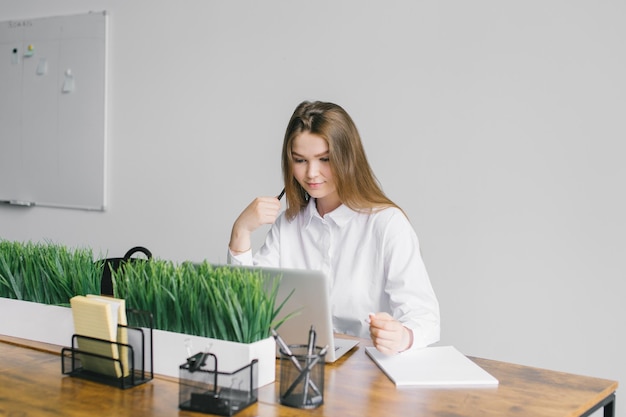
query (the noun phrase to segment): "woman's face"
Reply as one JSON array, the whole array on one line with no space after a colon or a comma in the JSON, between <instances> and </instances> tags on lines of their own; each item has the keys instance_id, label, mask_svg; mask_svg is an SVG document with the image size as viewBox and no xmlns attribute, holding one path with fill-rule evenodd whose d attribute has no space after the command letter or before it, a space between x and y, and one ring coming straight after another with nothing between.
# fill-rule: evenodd
<instances>
[{"instance_id":1,"label":"woman's face","mask_svg":"<svg viewBox=\"0 0 626 417\"><path fill-rule=\"evenodd\" d=\"M333 177L329 160L329 149L327 141L320 136L307 132L303 132L293 140L291 149L293 166L293 175L298 182L311 197L317 199L317 204L318 212L322 215L331 211L338 207L341 203L339 199Z\"/></svg>"}]
</instances>

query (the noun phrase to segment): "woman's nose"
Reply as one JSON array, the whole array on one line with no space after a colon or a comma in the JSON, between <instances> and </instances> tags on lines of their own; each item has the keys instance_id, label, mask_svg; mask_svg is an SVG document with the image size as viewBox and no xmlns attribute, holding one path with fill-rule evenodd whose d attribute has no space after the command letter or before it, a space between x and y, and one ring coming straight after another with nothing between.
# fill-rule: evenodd
<instances>
[{"instance_id":1,"label":"woman's nose","mask_svg":"<svg viewBox=\"0 0 626 417\"><path fill-rule=\"evenodd\" d=\"M318 166L317 162L313 161L314 162L310 162L307 167L307 174L310 178L314 178L318 174L319 170L319 166Z\"/></svg>"}]
</instances>

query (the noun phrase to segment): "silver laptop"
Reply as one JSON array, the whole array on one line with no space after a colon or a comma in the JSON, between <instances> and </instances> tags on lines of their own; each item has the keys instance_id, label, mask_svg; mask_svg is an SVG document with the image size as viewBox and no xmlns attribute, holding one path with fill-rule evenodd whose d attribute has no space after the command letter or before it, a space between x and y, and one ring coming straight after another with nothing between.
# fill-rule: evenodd
<instances>
[{"instance_id":1,"label":"silver laptop","mask_svg":"<svg viewBox=\"0 0 626 417\"><path fill-rule=\"evenodd\" d=\"M275 278L280 277L280 284L276 301L276 307L289 296L288 300L281 310L276 320L280 320L291 313L296 313L275 330L288 345L307 344L310 327L314 326L316 333L316 345L322 347L328 345L328 351L325 357L325 362L333 362L349 351L360 342L354 339L334 338L329 293L330 285L327 277L322 271L261 267L251 267L262 271L267 280L265 285L269 288Z\"/></svg>"}]
</instances>

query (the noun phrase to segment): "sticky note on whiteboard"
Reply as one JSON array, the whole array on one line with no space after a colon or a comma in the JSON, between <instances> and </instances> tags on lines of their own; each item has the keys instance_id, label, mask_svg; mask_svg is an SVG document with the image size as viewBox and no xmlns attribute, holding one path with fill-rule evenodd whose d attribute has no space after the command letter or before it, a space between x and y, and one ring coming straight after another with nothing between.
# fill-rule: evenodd
<instances>
[{"instance_id":1,"label":"sticky note on whiteboard","mask_svg":"<svg viewBox=\"0 0 626 417\"><path fill-rule=\"evenodd\" d=\"M48 70L48 63L46 58L41 58L39 61L36 72L37 75L42 76L46 74Z\"/></svg>"},{"instance_id":2,"label":"sticky note on whiteboard","mask_svg":"<svg viewBox=\"0 0 626 417\"><path fill-rule=\"evenodd\" d=\"M11 63L14 65L18 65L20 62L19 56L19 52L18 48L13 48L12 53L11 59Z\"/></svg>"},{"instance_id":3,"label":"sticky note on whiteboard","mask_svg":"<svg viewBox=\"0 0 626 417\"><path fill-rule=\"evenodd\" d=\"M65 77L62 90L63 93L70 93L74 91L75 87L75 83L74 76L71 70L67 69L65 72Z\"/></svg>"}]
</instances>

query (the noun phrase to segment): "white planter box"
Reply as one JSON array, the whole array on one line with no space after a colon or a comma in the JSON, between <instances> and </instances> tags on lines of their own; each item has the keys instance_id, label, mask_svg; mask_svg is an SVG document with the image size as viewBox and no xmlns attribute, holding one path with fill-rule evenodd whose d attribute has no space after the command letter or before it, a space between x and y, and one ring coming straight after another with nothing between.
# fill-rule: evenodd
<instances>
[{"instance_id":1,"label":"white planter box","mask_svg":"<svg viewBox=\"0 0 626 417\"><path fill-rule=\"evenodd\" d=\"M258 359L258 387L274 382L275 378L275 342L272 337L250 344L245 344L158 330L154 330L153 337L154 363L153 373L179 378L179 365L184 363L188 355L187 346L192 349L192 354L208 349L218 357L218 372L232 372L248 364L254 359ZM74 332L72 313L70 308L9 299L0 297L0 334L62 346L69 346Z\"/></svg>"},{"instance_id":2,"label":"white planter box","mask_svg":"<svg viewBox=\"0 0 626 417\"><path fill-rule=\"evenodd\" d=\"M245 344L158 330L154 330L153 335L154 357L154 373L175 377L179 377L179 366L184 363L188 355L187 346L191 346L192 354L207 350L216 355L218 363L218 372L232 372L248 364L254 359L258 359L258 385L262 386L274 382L275 378L276 348L275 342L272 337L250 344Z\"/></svg>"},{"instance_id":3,"label":"white planter box","mask_svg":"<svg viewBox=\"0 0 626 417\"><path fill-rule=\"evenodd\" d=\"M72 313L70 307L60 307L25 301L9 299L0 297L0 334L46 343L62 346L67 346L71 344L71 338L74 332Z\"/></svg>"}]
</instances>

